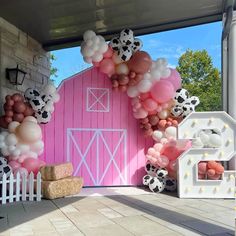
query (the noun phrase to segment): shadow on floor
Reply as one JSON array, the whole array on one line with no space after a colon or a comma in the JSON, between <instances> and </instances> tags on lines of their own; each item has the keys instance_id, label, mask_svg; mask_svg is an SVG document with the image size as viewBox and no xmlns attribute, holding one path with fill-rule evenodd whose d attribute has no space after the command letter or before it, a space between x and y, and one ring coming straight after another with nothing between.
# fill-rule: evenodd
<instances>
[{"instance_id":1,"label":"shadow on floor","mask_svg":"<svg viewBox=\"0 0 236 236\"><path fill-rule=\"evenodd\" d=\"M111 199L119 203L120 203L154 217L179 226L187 229L193 232L198 232L199 235L217 235L213 232L221 232L226 234L218 234L221 235L234 235L234 231L214 224L206 222L203 220L180 213L152 204L146 201L135 198L131 196L121 195L118 196L113 194L115 196L105 196L106 198ZM38 217L42 216L67 205L72 204L87 197L83 197L77 196L75 197L64 198L63 201L60 201L60 205L56 205L56 201L43 200L43 202L21 202L8 204L0 206L0 233L8 229L29 221ZM98 200L104 197L95 197ZM145 195L143 195L143 199L145 199ZM156 199L158 203L158 195ZM201 229L198 229L200 225ZM111 193L113 191L110 189Z\"/></svg>"}]
</instances>

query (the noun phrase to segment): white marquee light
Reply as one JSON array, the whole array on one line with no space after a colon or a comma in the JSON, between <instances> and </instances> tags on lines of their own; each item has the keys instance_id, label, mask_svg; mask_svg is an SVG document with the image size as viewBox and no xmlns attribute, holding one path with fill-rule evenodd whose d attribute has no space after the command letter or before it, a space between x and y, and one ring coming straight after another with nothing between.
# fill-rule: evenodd
<instances>
[{"instance_id":1,"label":"white marquee light","mask_svg":"<svg viewBox=\"0 0 236 236\"><path fill-rule=\"evenodd\" d=\"M236 171L225 170L220 180L206 180L198 179L198 163L201 161L229 161L232 157L236 155L236 142L235 138L236 128L236 121L225 112L193 112L179 124L178 131L178 139L189 139L194 140L198 131L210 129L220 130L220 135L223 142L220 148L192 148L181 155L178 159L178 193L180 198L234 198L235 177Z\"/></svg>"}]
</instances>

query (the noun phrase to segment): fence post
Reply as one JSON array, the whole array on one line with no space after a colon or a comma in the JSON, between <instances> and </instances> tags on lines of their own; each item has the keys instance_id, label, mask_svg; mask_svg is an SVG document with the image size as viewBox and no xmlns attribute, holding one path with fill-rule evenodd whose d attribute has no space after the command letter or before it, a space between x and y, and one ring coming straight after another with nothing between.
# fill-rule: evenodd
<instances>
[{"instance_id":1,"label":"fence post","mask_svg":"<svg viewBox=\"0 0 236 236\"><path fill-rule=\"evenodd\" d=\"M12 203L13 201L13 197L14 193L13 193L14 179L13 173L11 173L9 178L10 179L6 181L9 183L9 202Z\"/></svg>"},{"instance_id":2,"label":"fence post","mask_svg":"<svg viewBox=\"0 0 236 236\"><path fill-rule=\"evenodd\" d=\"M2 204L5 204L6 202L6 175L4 172L2 179Z\"/></svg>"},{"instance_id":3,"label":"fence post","mask_svg":"<svg viewBox=\"0 0 236 236\"><path fill-rule=\"evenodd\" d=\"M22 177L22 201L25 201L26 199L26 189L27 181L26 176L23 172Z\"/></svg>"},{"instance_id":4,"label":"fence post","mask_svg":"<svg viewBox=\"0 0 236 236\"><path fill-rule=\"evenodd\" d=\"M34 176L33 172L31 172L28 179L29 193L29 201L33 201L34 197Z\"/></svg>"},{"instance_id":5,"label":"fence post","mask_svg":"<svg viewBox=\"0 0 236 236\"><path fill-rule=\"evenodd\" d=\"M36 190L36 199L37 201L41 201L41 174L42 173L38 172L36 180L36 187L37 185Z\"/></svg>"},{"instance_id":6,"label":"fence post","mask_svg":"<svg viewBox=\"0 0 236 236\"><path fill-rule=\"evenodd\" d=\"M21 179L20 178L20 174L21 173L17 172L16 177L16 201L19 201L20 197L20 185Z\"/></svg>"}]
</instances>

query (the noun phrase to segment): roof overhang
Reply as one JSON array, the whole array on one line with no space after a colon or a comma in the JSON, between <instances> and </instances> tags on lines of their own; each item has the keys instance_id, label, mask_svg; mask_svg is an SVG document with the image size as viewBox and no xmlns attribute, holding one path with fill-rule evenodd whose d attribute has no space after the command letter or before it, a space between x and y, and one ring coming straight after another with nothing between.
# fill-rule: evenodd
<instances>
[{"instance_id":1,"label":"roof overhang","mask_svg":"<svg viewBox=\"0 0 236 236\"><path fill-rule=\"evenodd\" d=\"M9 0L1 0L0 15L2 17L31 36L41 43L46 50L53 50L80 45L84 31L91 29L97 33L102 35L108 40L124 28L129 27L138 35L157 32L184 27L213 22L221 20L224 10L226 2L233 2L233 0L226 1L222 0ZM236 9L236 2L233 7Z\"/></svg>"}]
</instances>

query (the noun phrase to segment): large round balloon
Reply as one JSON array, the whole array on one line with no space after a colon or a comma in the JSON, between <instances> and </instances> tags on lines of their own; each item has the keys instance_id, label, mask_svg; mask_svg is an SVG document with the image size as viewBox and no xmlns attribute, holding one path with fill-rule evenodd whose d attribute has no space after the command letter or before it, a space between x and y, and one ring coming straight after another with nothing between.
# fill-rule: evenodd
<instances>
[{"instance_id":1,"label":"large round balloon","mask_svg":"<svg viewBox=\"0 0 236 236\"><path fill-rule=\"evenodd\" d=\"M181 77L177 70L176 69L172 69L170 68L171 73L169 77L165 78L162 78L162 80L169 81L174 87L175 91L180 88L181 88Z\"/></svg>"},{"instance_id":2,"label":"large round balloon","mask_svg":"<svg viewBox=\"0 0 236 236\"><path fill-rule=\"evenodd\" d=\"M39 125L33 122L29 121L23 121L23 123L22 124L18 126L17 131L18 134L20 139L27 143L32 143L38 141L40 138L41 140L42 134L41 129Z\"/></svg>"},{"instance_id":3,"label":"large round balloon","mask_svg":"<svg viewBox=\"0 0 236 236\"><path fill-rule=\"evenodd\" d=\"M152 62L150 55L147 52L143 51L137 51L132 57L128 63L129 70L138 73L142 74L146 73L150 69Z\"/></svg>"},{"instance_id":4,"label":"large round balloon","mask_svg":"<svg viewBox=\"0 0 236 236\"><path fill-rule=\"evenodd\" d=\"M170 99L174 97L175 91L174 86L169 82L164 80L160 80L155 83L151 89L151 95L153 98L155 100L160 103L164 103L169 101Z\"/></svg>"}]
</instances>

